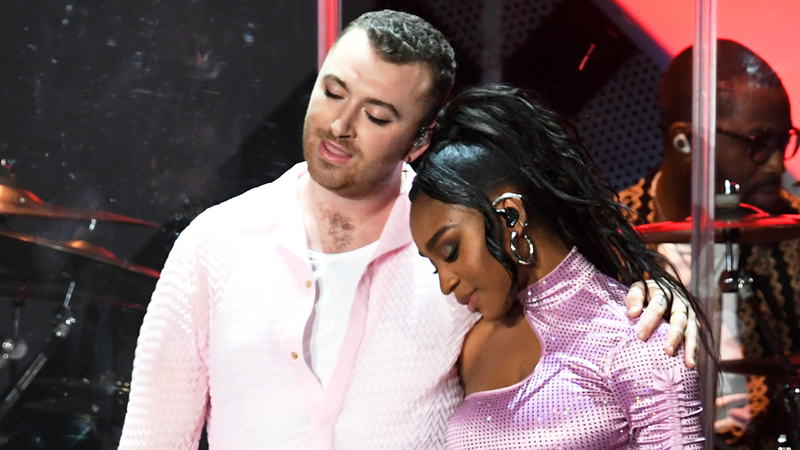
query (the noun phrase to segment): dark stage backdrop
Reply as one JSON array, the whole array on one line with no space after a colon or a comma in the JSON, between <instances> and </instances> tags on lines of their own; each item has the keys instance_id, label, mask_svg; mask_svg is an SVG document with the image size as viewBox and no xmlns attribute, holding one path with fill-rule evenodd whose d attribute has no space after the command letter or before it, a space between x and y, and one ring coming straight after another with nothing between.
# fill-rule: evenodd
<instances>
[{"instance_id":1,"label":"dark stage backdrop","mask_svg":"<svg viewBox=\"0 0 800 450\"><path fill-rule=\"evenodd\" d=\"M316 73L316 0L186 0L176 1L74 0L39 0L35 1L8 1L0 3L0 34L3 40L0 73L0 157L13 160L18 185L51 203L105 210L162 224L179 214L192 214L281 173L286 166L302 158L299 143L306 92ZM128 247L117 251L136 253L135 243L126 243ZM256 170L251 160L265 161Z\"/></svg>"},{"instance_id":2,"label":"dark stage backdrop","mask_svg":"<svg viewBox=\"0 0 800 450\"><path fill-rule=\"evenodd\" d=\"M100 221L92 230L86 220L0 216L0 334L0 341L13 337L15 311L19 313L17 341L25 339L28 349L18 360L0 361L0 401L44 346L51 333L54 310L64 299L69 280L80 273L71 303L78 322L0 426L0 448L115 448L124 410L136 336L156 278L142 267L160 270L177 233L204 208L273 179L302 158L301 130L309 92L316 74L317 0L11 0L0 2L0 159L10 160L12 169L0 171L0 182L30 191L49 204L111 212L151 222L158 226L132 225ZM78 238L112 251L117 259L87 258L84 253L64 252L63 242ZM57 244L23 242L7 232L20 233ZM141 265L134 271L119 266L122 259Z\"/></svg>"},{"instance_id":3,"label":"dark stage backdrop","mask_svg":"<svg viewBox=\"0 0 800 450\"><path fill-rule=\"evenodd\" d=\"M664 62L662 53L648 41L642 41L644 32L618 12L614 0L342 0L343 19L348 21L366 10L384 8L401 9L423 16L442 31L454 47L458 66L456 89L483 82L505 82L534 89L553 105L573 118L588 151L617 190L633 185L652 167L660 162L663 149L657 93ZM614 16L607 15L605 11L614 11Z\"/></svg>"}]
</instances>

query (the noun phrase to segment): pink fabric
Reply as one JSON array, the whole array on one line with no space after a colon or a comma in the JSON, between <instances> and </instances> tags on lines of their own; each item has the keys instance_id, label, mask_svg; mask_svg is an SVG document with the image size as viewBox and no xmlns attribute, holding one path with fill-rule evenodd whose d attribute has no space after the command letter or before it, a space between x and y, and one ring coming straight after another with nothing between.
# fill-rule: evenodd
<instances>
[{"instance_id":1,"label":"pink fabric","mask_svg":"<svg viewBox=\"0 0 800 450\"><path fill-rule=\"evenodd\" d=\"M671 358L664 351L668 326L664 322L646 343L636 337L634 324L627 316L624 304L627 288L602 274L574 249L555 270L520 294L527 318L542 342L542 357L533 373L520 383L506 388L476 393L468 396L449 421L446 438L448 449L528 449L693 448L702 449L698 373L685 367L683 353Z\"/></svg>"},{"instance_id":2,"label":"pink fabric","mask_svg":"<svg viewBox=\"0 0 800 450\"><path fill-rule=\"evenodd\" d=\"M302 217L297 199L297 179L307 171L303 162L273 182L205 211L182 233L171 252L146 314L137 346L129 404L119 449L196 449L202 425L207 421L210 449L374 449L443 448L446 422L463 396L454 367L464 335L476 319L452 299L442 296L429 262L419 256L408 227L409 202L406 194L411 179L406 180L370 263L357 289L345 337L328 389L324 391L303 355L303 341L315 297Z\"/></svg>"}]
</instances>

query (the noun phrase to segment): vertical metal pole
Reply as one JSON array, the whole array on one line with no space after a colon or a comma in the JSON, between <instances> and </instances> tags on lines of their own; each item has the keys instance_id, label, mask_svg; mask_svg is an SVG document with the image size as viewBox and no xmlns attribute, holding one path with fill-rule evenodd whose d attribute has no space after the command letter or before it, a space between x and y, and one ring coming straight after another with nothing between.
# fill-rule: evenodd
<instances>
[{"instance_id":1,"label":"vertical metal pole","mask_svg":"<svg viewBox=\"0 0 800 450\"><path fill-rule=\"evenodd\" d=\"M717 0L695 0L695 35L693 59L692 190L692 231L691 236L692 258L692 269L691 290L703 307L710 320L715 338L719 336L719 316L716 305L717 282L714 278L713 264L714 256L714 222L716 105L716 32ZM706 448L713 449L713 444L717 371L711 353L703 351L700 358L701 392L704 410L703 419Z\"/></svg>"},{"instance_id":2,"label":"vertical metal pole","mask_svg":"<svg viewBox=\"0 0 800 450\"><path fill-rule=\"evenodd\" d=\"M483 45L481 53L481 83L498 83L503 81L503 45L505 28L502 22L502 15L504 8L504 0L483 0L483 6L480 23L482 34L482 41Z\"/></svg>"},{"instance_id":3,"label":"vertical metal pole","mask_svg":"<svg viewBox=\"0 0 800 450\"><path fill-rule=\"evenodd\" d=\"M318 70L322 67L328 52L336 40L341 29L341 17L340 13L341 7L341 0L318 0L318 32L317 36L318 48Z\"/></svg>"}]
</instances>

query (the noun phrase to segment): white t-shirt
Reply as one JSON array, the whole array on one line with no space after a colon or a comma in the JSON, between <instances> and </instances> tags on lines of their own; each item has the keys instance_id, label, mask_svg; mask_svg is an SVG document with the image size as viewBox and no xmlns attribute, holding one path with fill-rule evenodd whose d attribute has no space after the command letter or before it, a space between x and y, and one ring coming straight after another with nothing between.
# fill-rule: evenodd
<instances>
[{"instance_id":1,"label":"white t-shirt","mask_svg":"<svg viewBox=\"0 0 800 450\"><path fill-rule=\"evenodd\" d=\"M329 254L308 250L308 255L310 259L316 288L316 299L313 313L311 317L311 327L306 356L311 368L318 378L323 388L326 389L336 364L347 327L357 286L366 269L371 257L379 244L376 242L349 252Z\"/></svg>"}]
</instances>

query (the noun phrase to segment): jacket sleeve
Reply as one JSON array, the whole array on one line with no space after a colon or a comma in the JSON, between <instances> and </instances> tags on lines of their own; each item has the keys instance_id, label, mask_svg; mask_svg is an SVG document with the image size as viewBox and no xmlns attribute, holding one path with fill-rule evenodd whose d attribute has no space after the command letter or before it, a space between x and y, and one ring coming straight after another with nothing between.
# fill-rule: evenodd
<instances>
[{"instance_id":1,"label":"jacket sleeve","mask_svg":"<svg viewBox=\"0 0 800 450\"><path fill-rule=\"evenodd\" d=\"M626 414L630 427L632 448L642 449L703 448L703 434L700 420L701 404L699 398L699 372L684 365L683 346L675 356L670 356L664 351L669 324L663 322L645 343L632 335L614 357L610 367L609 380L614 398Z\"/></svg>"},{"instance_id":2,"label":"jacket sleeve","mask_svg":"<svg viewBox=\"0 0 800 450\"><path fill-rule=\"evenodd\" d=\"M209 308L207 282L201 259L203 247L197 224L192 223L178 238L166 262L144 318L135 352L130 395L119 450L146 449L196 449L205 420L208 401L208 372L206 361Z\"/></svg>"}]
</instances>

